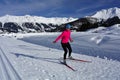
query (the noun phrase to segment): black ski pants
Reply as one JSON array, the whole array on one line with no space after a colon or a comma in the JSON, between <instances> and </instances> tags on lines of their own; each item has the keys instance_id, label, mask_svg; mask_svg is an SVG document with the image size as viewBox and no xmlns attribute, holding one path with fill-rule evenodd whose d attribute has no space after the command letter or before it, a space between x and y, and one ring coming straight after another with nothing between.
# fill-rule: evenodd
<instances>
[{"instance_id":1,"label":"black ski pants","mask_svg":"<svg viewBox=\"0 0 120 80\"><path fill-rule=\"evenodd\" d=\"M63 58L66 59L67 54L69 51L69 55L68 55L70 58L72 51L72 49L70 43L69 42L67 43L61 43L62 47L64 51L64 53Z\"/></svg>"}]
</instances>

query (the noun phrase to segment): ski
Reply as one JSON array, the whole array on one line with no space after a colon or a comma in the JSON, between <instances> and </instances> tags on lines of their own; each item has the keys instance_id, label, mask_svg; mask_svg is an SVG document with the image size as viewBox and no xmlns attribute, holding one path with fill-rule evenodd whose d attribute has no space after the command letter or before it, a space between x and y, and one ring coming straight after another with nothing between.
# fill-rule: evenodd
<instances>
[{"instance_id":1,"label":"ski","mask_svg":"<svg viewBox=\"0 0 120 80\"><path fill-rule=\"evenodd\" d=\"M73 71L77 71L75 69L70 66L66 63L64 63L60 61L61 64L65 65L65 66Z\"/></svg>"},{"instance_id":2,"label":"ski","mask_svg":"<svg viewBox=\"0 0 120 80\"><path fill-rule=\"evenodd\" d=\"M88 62L88 63L91 63L91 61L87 61L87 60L81 60L81 59L72 58L70 60L80 61L80 62ZM69 59L69 58L68 58Z\"/></svg>"}]
</instances>

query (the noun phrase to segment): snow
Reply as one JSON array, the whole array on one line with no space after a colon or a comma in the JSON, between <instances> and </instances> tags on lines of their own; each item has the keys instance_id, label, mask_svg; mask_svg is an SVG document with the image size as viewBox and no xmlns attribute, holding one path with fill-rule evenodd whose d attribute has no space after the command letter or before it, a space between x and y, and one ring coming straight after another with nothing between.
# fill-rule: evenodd
<instances>
[{"instance_id":1,"label":"snow","mask_svg":"<svg viewBox=\"0 0 120 80\"><path fill-rule=\"evenodd\" d=\"M19 33L15 33L7 34L9 33L1 34L0 35L0 80L119 80L120 78L120 36L120 24L117 24L107 28L101 26L101 27L84 32L72 32L72 37L74 41L71 45L73 50L72 55L73 57L78 59L83 60L91 61L91 63L76 61L71 60L67 60L67 64L76 70L77 71L73 71L65 66L65 65L60 64L61 57L63 57L63 50L61 47L60 40L58 43L54 44L52 42L60 33L56 32L52 33L42 32L44 33L24 33L26 34ZM19 16L6 15L1 17L0 16L0 21L4 23L7 22L17 22L15 23L31 22L35 23L36 22L50 24L48 23L59 24L70 22L77 19L73 18L61 18L55 17L51 18L47 18L39 16L29 16L31 15ZM116 7L115 8L111 8L107 10L103 10L98 12L94 15L91 17L96 17L102 19L106 19L111 18L117 15L120 19L120 9Z\"/></svg>"},{"instance_id":2,"label":"snow","mask_svg":"<svg viewBox=\"0 0 120 80\"><path fill-rule=\"evenodd\" d=\"M76 18L71 18L73 17L68 18L64 17L63 18L59 17L54 17L48 18L40 16L32 16L28 15L22 16L18 16L8 15L4 15L6 16L2 16L1 15L0 20L2 23L9 22L14 22L18 23L29 22L36 23L34 22L43 23L50 24L48 23L59 24L67 23L78 19Z\"/></svg>"},{"instance_id":3,"label":"snow","mask_svg":"<svg viewBox=\"0 0 120 80\"><path fill-rule=\"evenodd\" d=\"M118 16L120 19L120 8L116 7L113 8L105 9L99 11L95 14L91 17L93 17L107 20L108 18L112 18L116 16Z\"/></svg>"},{"instance_id":4,"label":"snow","mask_svg":"<svg viewBox=\"0 0 120 80\"><path fill-rule=\"evenodd\" d=\"M91 33L92 32L93 33L97 33L108 34L119 35L120 33L120 24L116 24L110 27L100 27L95 29L91 29L87 31Z\"/></svg>"},{"instance_id":5,"label":"snow","mask_svg":"<svg viewBox=\"0 0 120 80\"><path fill-rule=\"evenodd\" d=\"M77 70L73 71L68 68L60 63L59 61L62 56L63 58L63 51L61 47L60 42L53 44L52 41L61 33L45 33L47 32L41 33L35 33L19 34L21 33L15 34L0 34L0 80L119 80L120 78L120 48L119 50L120 44L120 39L119 35L120 35L119 25L115 25L110 28L106 28L104 32L104 34L98 27L97 32L98 33L91 32L96 30L96 29L91 31L85 32L72 32L72 37L74 40L73 44L72 42L71 44L73 51L72 55L73 57L78 59L92 61L91 63L68 60L67 59L67 64ZM107 33L107 30L112 32L110 34ZM117 29L117 34L114 34L115 33Z\"/></svg>"}]
</instances>

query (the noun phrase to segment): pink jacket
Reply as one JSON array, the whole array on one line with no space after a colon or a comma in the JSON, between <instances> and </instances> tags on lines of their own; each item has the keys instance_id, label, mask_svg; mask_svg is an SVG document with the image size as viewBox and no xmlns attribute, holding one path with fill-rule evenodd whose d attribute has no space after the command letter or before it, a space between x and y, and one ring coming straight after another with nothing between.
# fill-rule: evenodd
<instances>
[{"instance_id":1,"label":"pink jacket","mask_svg":"<svg viewBox=\"0 0 120 80\"><path fill-rule=\"evenodd\" d=\"M72 40L72 39L70 35L71 35L71 31L70 30L66 30L62 32L62 34L57 37L55 41L56 42L61 39L61 43L68 43L70 39L71 42Z\"/></svg>"}]
</instances>

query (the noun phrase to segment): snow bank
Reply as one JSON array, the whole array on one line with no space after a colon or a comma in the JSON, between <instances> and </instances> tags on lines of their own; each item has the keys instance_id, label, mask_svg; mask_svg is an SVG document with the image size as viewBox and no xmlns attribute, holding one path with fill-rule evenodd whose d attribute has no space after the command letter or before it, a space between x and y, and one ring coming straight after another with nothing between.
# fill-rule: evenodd
<instances>
[{"instance_id":1,"label":"snow bank","mask_svg":"<svg viewBox=\"0 0 120 80\"><path fill-rule=\"evenodd\" d=\"M109 40L111 38L107 36L95 36L96 37L92 37L90 40L94 42L98 45L99 45Z\"/></svg>"},{"instance_id":2,"label":"snow bank","mask_svg":"<svg viewBox=\"0 0 120 80\"><path fill-rule=\"evenodd\" d=\"M90 32L95 33L108 34L114 35L112 34L116 35L120 35L120 24L115 24L117 25L114 25L110 27L99 27L95 29L88 30L87 32L89 32L92 33Z\"/></svg>"}]
</instances>

